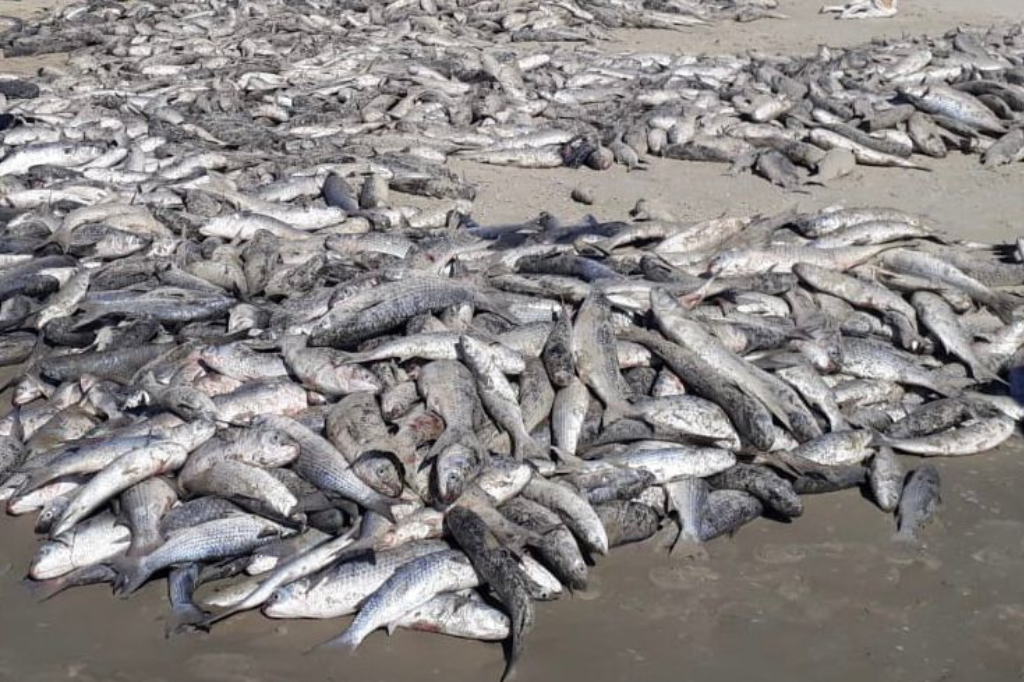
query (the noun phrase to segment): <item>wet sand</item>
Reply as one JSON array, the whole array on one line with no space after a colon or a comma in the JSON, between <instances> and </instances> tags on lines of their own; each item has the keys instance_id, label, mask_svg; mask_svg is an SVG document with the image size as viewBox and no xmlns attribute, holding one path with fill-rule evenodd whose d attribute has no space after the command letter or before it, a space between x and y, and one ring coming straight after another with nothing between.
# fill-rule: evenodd
<instances>
[{"instance_id":1,"label":"wet sand","mask_svg":"<svg viewBox=\"0 0 1024 682\"><path fill-rule=\"evenodd\" d=\"M710 545L707 561L677 560L656 553L649 544L619 548L593 568L591 589L539 607L536 626L514 678L519 682L554 680L733 682L744 679L836 682L1024 679L1024 589L1019 582L1024 570L1024 449L1017 438L1012 445L972 458L937 461L944 483L944 502L938 521L924 531L925 546L915 551L891 542L894 521L856 491L806 498L805 516L788 525L762 519ZM116 601L105 587L77 589L38 605L20 582L35 547L29 519L5 519L0 525L0 681L43 682L72 679L87 682L253 682L498 680L502 666L501 647L415 633L375 634L355 653L305 650L341 631L347 621L270 621L253 612L217 625L212 633L164 640L165 585L153 582L129 601ZM955 157L929 162L933 173L864 168L828 187L790 194L750 176L728 177L723 166L654 160L647 172L519 171L465 164L459 168L480 187L475 216L482 222L521 220L546 209L568 222L590 211L604 218L621 218L642 197L684 219L840 203L888 205L927 214L938 227L965 238L1000 241L1024 234L1024 164L985 172L974 157ZM751 46L785 53L864 41L873 36L943 32L962 22L982 24L1024 17L1019 0L905 0L898 19L840 23L816 14L819 1L791 0L782 4L790 19L672 33L656 31L621 32L617 49L727 51ZM571 203L568 193L576 184L594 189L599 201L590 208ZM0 1L0 14L27 16L38 3ZM37 69L39 62L0 59L0 71ZM905 457L903 465L911 469L921 460Z\"/></svg>"}]
</instances>

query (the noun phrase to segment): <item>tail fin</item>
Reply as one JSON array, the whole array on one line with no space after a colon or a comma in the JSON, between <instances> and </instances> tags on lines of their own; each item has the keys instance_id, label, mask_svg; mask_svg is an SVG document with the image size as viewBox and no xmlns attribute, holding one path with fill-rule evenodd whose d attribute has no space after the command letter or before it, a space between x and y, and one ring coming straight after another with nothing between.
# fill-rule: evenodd
<instances>
[{"instance_id":1,"label":"tail fin","mask_svg":"<svg viewBox=\"0 0 1024 682\"><path fill-rule=\"evenodd\" d=\"M401 500L393 500L382 496L378 496L371 499L361 502L366 508L384 517L394 524L397 520L394 514L393 507L401 504Z\"/></svg>"},{"instance_id":2,"label":"tail fin","mask_svg":"<svg viewBox=\"0 0 1024 682\"><path fill-rule=\"evenodd\" d=\"M689 559L704 560L710 558L707 550L703 543L698 539L685 538L681 531L669 548L669 553L671 557L681 559Z\"/></svg>"},{"instance_id":3,"label":"tail fin","mask_svg":"<svg viewBox=\"0 0 1024 682\"><path fill-rule=\"evenodd\" d=\"M525 634L533 625L533 610L531 604L525 603L523 608L512 608L509 613L511 630L506 666L500 679L503 682L513 674L515 665L521 656L525 642Z\"/></svg>"},{"instance_id":4,"label":"tail fin","mask_svg":"<svg viewBox=\"0 0 1024 682\"><path fill-rule=\"evenodd\" d=\"M26 580L25 584L34 598L39 602L46 601L66 590L75 587L113 582L117 574L108 566L97 564L76 569L60 577L41 581Z\"/></svg>"},{"instance_id":5,"label":"tail fin","mask_svg":"<svg viewBox=\"0 0 1024 682\"><path fill-rule=\"evenodd\" d=\"M642 416L641 411L625 401L616 401L606 404L602 417L602 425L606 427L622 419Z\"/></svg>"},{"instance_id":6,"label":"tail fin","mask_svg":"<svg viewBox=\"0 0 1024 682\"><path fill-rule=\"evenodd\" d=\"M344 633L313 646L306 653L322 649L343 649L351 652L355 650L364 638L355 636L350 626Z\"/></svg>"},{"instance_id":7,"label":"tail fin","mask_svg":"<svg viewBox=\"0 0 1024 682\"><path fill-rule=\"evenodd\" d=\"M912 529L908 526L901 528L891 537L894 542L903 543L907 545L917 545L918 540Z\"/></svg>"},{"instance_id":8,"label":"tail fin","mask_svg":"<svg viewBox=\"0 0 1024 682\"><path fill-rule=\"evenodd\" d=\"M39 603L45 602L71 587L71 583L67 581L66 576L45 580L32 580L27 578L22 582L28 590L34 600Z\"/></svg>"},{"instance_id":9,"label":"tail fin","mask_svg":"<svg viewBox=\"0 0 1024 682\"><path fill-rule=\"evenodd\" d=\"M1024 311L1024 301L1016 296L1004 293L999 293L994 296L992 300L986 302L993 311L1004 323L1009 324Z\"/></svg>"},{"instance_id":10,"label":"tail fin","mask_svg":"<svg viewBox=\"0 0 1024 682\"><path fill-rule=\"evenodd\" d=\"M139 589L151 576L153 571L145 562L146 557L119 557L107 562L118 574L114 582L114 593L120 597L126 598Z\"/></svg>"},{"instance_id":11,"label":"tail fin","mask_svg":"<svg viewBox=\"0 0 1024 682\"><path fill-rule=\"evenodd\" d=\"M183 634L191 630L209 630L205 622L206 614L197 606L193 604L175 606L167 618L165 625L165 638L169 639L175 636Z\"/></svg>"}]
</instances>

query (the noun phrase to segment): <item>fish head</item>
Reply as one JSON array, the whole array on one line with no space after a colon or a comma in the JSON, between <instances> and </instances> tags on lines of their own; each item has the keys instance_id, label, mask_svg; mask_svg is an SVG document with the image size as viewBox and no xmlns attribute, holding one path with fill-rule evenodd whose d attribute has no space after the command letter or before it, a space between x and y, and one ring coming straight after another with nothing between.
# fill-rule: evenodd
<instances>
[{"instance_id":1,"label":"fish head","mask_svg":"<svg viewBox=\"0 0 1024 682\"><path fill-rule=\"evenodd\" d=\"M272 429L261 429L259 437L259 460L261 467L274 468L285 466L297 458L300 450L298 444L282 432Z\"/></svg>"},{"instance_id":2,"label":"fish head","mask_svg":"<svg viewBox=\"0 0 1024 682\"><path fill-rule=\"evenodd\" d=\"M306 595L310 587L310 583L305 580L299 580L290 584L280 587L274 591L264 604L262 610L265 615L272 618L281 618L300 617L302 613L303 599Z\"/></svg>"},{"instance_id":3,"label":"fish head","mask_svg":"<svg viewBox=\"0 0 1024 682\"><path fill-rule=\"evenodd\" d=\"M34 580L44 580L57 577L73 569L71 553L71 547L61 542L52 541L43 544L36 553L30 565L29 576Z\"/></svg>"},{"instance_id":4,"label":"fish head","mask_svg":"<svg viewBox=\"0 0 1024 682\"><path fill-rule=\"evenodd\" d=\"M401 494L403 487L403 480L399 465L391 454L379 451L371 451L362 455L351 467L357 476L373 488L388 497L396 497Z\"/></svg>"},{"instance_id":5,"label":"fish head","mask_svg":"<svg viewBox=\"0 0 1024 682\"><path fill-rule=\"evenodd\" d=\"M825 345L811 341L794 340L790 343L818 372L831 373L838 371L842 364L841 349L829 347Z\"/></svg>"},{"instance_id":6,"label":"fish head","mask_svg":"<svg viewBox=\"0 0 1024 682\"><path fill-rule=\"evenodd\" d=\"M64 512L71 502L71 496L62 496L54 499L43 508L36 521L35 530L36 534L48 534L53 524Z\"/></svg>"},{"instance_id":7,"label":"fish head","mask_svg":"<svg viewBox=\"0 0 1024 682\"><path fill-rule=\"evenodd\" d=\"M741 269L738 260L738 254L731 251L724 251L709 260L704 276L717 277L726 276L735 274Z\"/></svg>"},{"instance_id":8,"label":"fish head","mask_svg":"<svg viewBox=\"0 0 1024 682\"><path fill-rule=\"evenodd\" d=\"M435 492L439 501L446 505L451 504L461 495L467 485L478 473L480 464L479 459L472 449L460 443L456 443L443 451L438 455L433 469Z\"/></svg>"}]
</instances>

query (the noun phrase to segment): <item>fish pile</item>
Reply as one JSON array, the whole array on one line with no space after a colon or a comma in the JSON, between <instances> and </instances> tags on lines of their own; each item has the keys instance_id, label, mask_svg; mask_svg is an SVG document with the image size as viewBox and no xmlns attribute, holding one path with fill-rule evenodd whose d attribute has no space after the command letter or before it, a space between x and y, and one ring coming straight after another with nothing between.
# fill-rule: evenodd
<instances>
[{"instance_id":1,"label":"fish pile","mask_svg":"<svg viewBox=\"0 0 1024 682\"><path fill-rule=\"evenodd\" d=\"M46 67L38 78L0 80L9 108L0 125L8 157L0 165L10 203L24 200L9 175L29 162L83 169L82 176L50 178L50 189L88 182L98 194L106 182L146 182L159 169L145 166L136 145L161 146L158 157L174 156L174 148L187 148L198 156L176 172L185 177L193 167L280 171L285 156L326 164L345 159L374 163L398 175L406 190L431 197L470 198L473 190L448 167L455 161L533 168L572 167L644 169L649 157L728 163L737 171L748 169L787 189L835 180L858 164L928 170L928 158L943 158L951 149L979 154L987 167L1024 160L1024 39L1020 25L981 32L957 31L939 38L899 39L793 57L609 52L594 32L668 13L645 4L679 8L670 17L693 18L680 8L722 8L733 3L582 3L531 1L514 14L484 2L394 2L383 9L375 3L95 3L71 6L47 22L11 27L0 41L7 54L25 54L85 40L64 68ZM94 151L36 158L54 144L80 140L66 123L97 118L139 121L145 142L113 123L91 140Z\"/></svg>"},{"instance_id":2,"label":"fish pile","mask_svg":"<svg viewBox=\"0 0 1024 682\"><path fill-rule=\"evenodd\" d=\"M354 647L378 628L408 627L489 641L508 640L512 666L534 621L534 602L586 587L591 562L614 547L666 532L670 550L699 558L706 542L764 515L789 519L802 514L801 496L862 486L881 509L897 515L898 539L912 542L939 502L939 472L927 464L906 475L899 454L960 457L990 450L1010 438L1024 410L1008 393L1005 378L1024 347L1024 269L1019 248L948 240L919 218L892 209L831 207L814 213L722 218L690 224L654 219L561 225L555 218L485 227L457 214L444 227L381 227L361 215L381 197L380 175L367 175L361 190L337 173L239 188L228 178L192 173L188 179L167 177L155 191L182 199L183 209L161 209L137 203L134 186L85 206L63 201L5 216L0 236L0 365L15 366L13 409L0 423L0 497L11 514L37 513L36 531L44 536L28 574L45 598L73 586L108 582L124 597L155 577L166 577L171 606L167 632L206 627L241 610L260 609L270 618L355 618L332 644ZM318 181L321 197L311 202L292 189Z\"/></svg>"},{"instance_id":3,"label":"fish pile","mask_svg":"<svg viewBox=\"0 0 1024 682\"><path fill-rule=\"evenodd\" d=\"M913 129L921 101L1016 101L1015 32L993 35L955 34L945 50L899 44L787 63L635 55L592 59L585 50L520 45L515 30L551 30L544 17L579 17L580 3L524 2L523 24L498 22L496 3L390 3L94 3L69 7L56 20L7 32L4 47L78 36L68 70L45 70L36 80L0 79L9 107L0 117L0 366L8 367L13 409L0 420L0 497L10 514L36 514L41 543L28 573L43 598L75 586L106 583L126 597L154 578L166 578L171 606L168 633L207 627L238 612L259 609L270 618L355 618L333 644L354 647L379 628L405 627L508 644L511 667L534 623L534 602L585 589L592 561L612 547L656 536L676 554L703 556L705 543L760 517L793 518L802 514L801 496L862 486L881 510L896 514L898 540L912 542L939 504L939 472L927 463L905 475L902 457L963 456L991 450L1010 438L1024 412L1006 385L1010 369L1024 364L1024 254L1019 246L949 240L920 217L876 206L724 218L688 223L647 211L630 220L563 222L549 214L507 225L480 225L472 219L473 186L444 165L449 156L480 159L500 139L525 158L548 153L598 167L626 152L602 137L610 111L636 111L648 142L664 132L666 151L713 139L742 141L732 126L804 135L835 127L822 112L893 112L877 130ZM737 120L737 96L770 80L785 89L804 77L813 85L792 100L817 102L806 116L778 113L759 123ZM1000 132L957 106L926 115L965 141ZM879 86L928 84L912 111L862 93L856 79L867 74ZM822 97L820 78L857 96ZM584 20L554 26L589 30Z\"/></svg>"}]
</instances>

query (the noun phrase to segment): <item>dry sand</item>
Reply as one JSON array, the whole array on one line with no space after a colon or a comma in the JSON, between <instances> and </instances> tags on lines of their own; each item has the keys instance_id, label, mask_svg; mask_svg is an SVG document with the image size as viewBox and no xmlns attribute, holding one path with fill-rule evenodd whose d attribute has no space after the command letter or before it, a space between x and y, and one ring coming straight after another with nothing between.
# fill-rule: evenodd
<instances>
[{"instance_id":1,"label":"dry sand","mask_svg":"<svg viewBox=\"0 0 1024 682\"><path fill-rule=\"evenodd\" d=\"M1019 443L975 458L938 461L945 485L940 521L925 531L926 547L914 552L890 542L894 523L856 491L807 499L805 516L787 525L762 519L711 545L708 561L679 561L655 554L647 545L616 550L592 570L592 589L538 608L538 620L515 678L519 682L554 680L732 682L743 680L863 681L1024 680L1024 587L1024 502L1018 481L1024 481L1024 451ZM22 519L0 521L0 680L28 682L75 679L90 682L180 682L497 680L502 666L499 647L405 632L373 635L354 656L336 651L302 652L341 630L346 622L274 622L251 613L218 625L212 634L163 640L164 585L154 582L128 602L116 601L104 587L75 590L39 606L19 582L33 551L30 523ZM603 218L622 218L638 198L645 198L683 218L820 206L835 202L887 205L925 213L942 229L978 240L1005 240L1024 234L1024 165L985 172L974 158L956 156L930 163L933 173L862 168L832 186L789 194L751 176L728 177L721 166L656 160L646 172L518 171L466 165L461 168L480 188L475 217L482 222L521 220L546 209L568 222L588 211ZM787 53L861 42L874 36L944 32L961 23L981 24L1024 19L1022 0L904 0L897 19L841 23L817 14L818 0L783 0L790 20L719 26L680 33L645 31L620 33L617 49L723 52L749 48ZM591 208L572 204L567 195L576 184L594 189L599 201ZM0 14L30 15L34 4L0 0ZM0 70L34 70L39 62L0 59Z\"/></svg>"}]
</instances>

